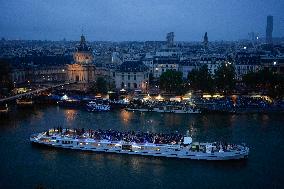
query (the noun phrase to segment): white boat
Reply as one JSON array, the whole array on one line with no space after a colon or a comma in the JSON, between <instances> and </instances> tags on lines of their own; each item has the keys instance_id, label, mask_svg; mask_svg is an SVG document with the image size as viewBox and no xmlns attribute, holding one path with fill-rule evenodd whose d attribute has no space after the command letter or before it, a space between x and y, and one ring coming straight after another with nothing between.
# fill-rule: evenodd
<instances>
[{"instance_id":1,"label":"white boat","mask_svg":"<svg viewBox=\"0 0 284 189\"><path fill-rule=\"evenodd\" d=\"M51 129L47 131L31 135L30 140L33 143L62 148L100 152L107 152L148 156L166 157L201 160L223 160L246 159L249 153L249 148L244 145L224 144L215 142L211 143L199 143L197 142L193 143L191 136L185 135L187 136L163 134L158 135L154 133L145 133L137 132L139 133L127 132L125 133L111 130L107 131L98 130L98 131L89 130L88 132L82 131L78 132L77 130L69 129ZM148 142L138 142L133 139L134 138L141 140L149 140L149 136L154 138ZM159 141L168 141L163 143ZM156 137L158 136L164 136L162 137Z\"/></svg>"},{"instance_id":2,"label":"white boat","mask_svg":"<svg viewBox=\"0 0 284 189\"><path fill-rule=\"evenodd\" d=\"M90 101L86 106L87 110L92 112L97 111L110 111L110 105L108 104L99 103L92 101Z\"/></svg>"}]
</instances>

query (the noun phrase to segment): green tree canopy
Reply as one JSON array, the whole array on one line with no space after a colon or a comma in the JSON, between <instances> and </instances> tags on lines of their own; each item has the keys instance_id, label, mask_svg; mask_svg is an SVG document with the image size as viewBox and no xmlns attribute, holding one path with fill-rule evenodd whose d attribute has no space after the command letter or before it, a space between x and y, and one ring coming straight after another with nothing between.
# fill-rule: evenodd
<instances>
[{"instance_id":1,"label":"green tree canopy","mask_svg":"<svg viewBox=\"0 0 284 189\"><path fill-rule=\"evenodd\" d=\"M207 65L204 65L198 69L199 70L195 69L190 72L189 72L188 76L188 80L190 85L192 89L197 90L201 90L205 92L212 92L214 89L214 83L212 77L212 76L209 71Z\"/></svg>"},{"instance_id":2,"label":"green tree canopy","mask_svg":"<svg viewBox=\"0 0 284 189\"><path fill-rule=\"evenodd\" d=\"M176 93L182 93L183 89L183 85L182 72L171 70L167 70L166 72L162 73L162 75L160 77L160 89L167 91L165 92Z\"/></svg>"},{"instance_id":3,"label":"green tree canopy","mask_svg":"<svg viewBox=\"0 0 284 189\"><path fill-rule=\"evenodd\" d=\"M106 94L108 90L108 85L106 80L102 77L98 77L96 80L96 82L94 86L93 87L93 92L97 93Z\"/></svg>"},{"instance_id":4,"label":"green tree canopy","mask_svg":"<svg viewBox=\"0 0 284 189\"><path fill-rule=\"evenodd\" d=\"M231 92L235 87L236 82L235 79L235 70L234 66L230 64L225 63L221 65L220 65L216 71L215 70L215 75L214 77L215 83L219 91L220 90L225 91L227 94L227 92Z\"/></svg>"},{"instance_id":5,"label":"green tree canopy","mask_svg":"<svg viewBox=\"0 0 284 189\"><path fill-rule=\"evenodd\" d=\"M254 73L252 72L247 74L243 76L242 80L245 85L250 89L261 91L265 90L266 91L267 91L270 96L276 98L282 98L284 95L284 76L280 74L276 73L271 72L273 71L265 70L261 70L261 71Z\"/></svg>"}]
</instances>

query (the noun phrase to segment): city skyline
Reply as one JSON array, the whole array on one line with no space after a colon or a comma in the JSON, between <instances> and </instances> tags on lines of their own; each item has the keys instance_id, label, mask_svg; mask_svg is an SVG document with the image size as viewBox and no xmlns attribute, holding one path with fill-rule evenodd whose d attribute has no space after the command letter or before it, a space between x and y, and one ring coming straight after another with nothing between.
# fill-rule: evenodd
<instances>
[{"instance_id":1,"label":"city skyline","mask_svg":"<svg viewBox=\"0 0 284 189\"><path fill-rule=\"evenodd\" d=\"M87 37L87 41L133 41L164 40L166 33L173 31L176 36L175 41L202 41L204 33L208 32L209 41L220 40L235 40L248 38L248 32L258 32L261 38L265 38L266 18L269 14L274 17L274 22L273 37L283 37L284 29L284 14L281 9L284 5L283 1L275 0L269 2L256 0L247 2L245 1L205 1L199 2L189 1L177 1L173 2L167 1L115 1L97 1L68 1L68 5L65 1L50 1L46 2L30 1L3 1L0 9L3 15L0 19L1 30L0 31L0 36L9 39L38 40L60 40L64 39L71 40L77 40L79 35L83 32Z\"/></svg>"}]
</instances>

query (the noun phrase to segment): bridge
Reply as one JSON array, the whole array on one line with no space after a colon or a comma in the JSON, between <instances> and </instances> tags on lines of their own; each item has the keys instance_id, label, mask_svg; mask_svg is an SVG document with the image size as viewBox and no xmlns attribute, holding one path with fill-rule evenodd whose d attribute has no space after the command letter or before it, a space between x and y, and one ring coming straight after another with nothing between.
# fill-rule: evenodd
<instances>
[{"instance_id":1,"label":"bridge","mask_svg":"<svg viewBox=\"0 0 284 189\"><path fill-rule=\"evenodd\" d=\"M1 99L0 98L0 103L9 101L17 99L22 97L31 95L40 93L41 92L51 89L64 86L67 85L73 84L77 82L67 82L65 83L64 83L53 85L46 87L45 87L35 90L24 93L19 94L12 96Z\"/></svg>"}]
</instances>

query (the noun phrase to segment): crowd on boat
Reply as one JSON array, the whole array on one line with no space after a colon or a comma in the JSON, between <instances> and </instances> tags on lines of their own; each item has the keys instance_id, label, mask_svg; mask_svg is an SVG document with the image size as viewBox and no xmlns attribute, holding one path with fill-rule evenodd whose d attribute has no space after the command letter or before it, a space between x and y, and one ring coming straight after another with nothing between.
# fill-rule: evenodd
<instances>
[{"instance_id":1,"label":"crowd on boat","mask_svg":"<svg viewBox=\"0 0 284 189\"><path fill-rule=\"evenodd\" d=\"M47 131L47 135L58 134L75 138L89 138L97 140L121 141L129 142L142 143L166 144L176 144L181 143L183 139L183 135L176 133L165 134L163 133L140 132L128 131L118 131L110 129L108 130L100 130L102 129L94 130L90 129L86 130L84 128L80 129L63 129L59 127L52 130Z\"/></svg>"}]
</instances>

